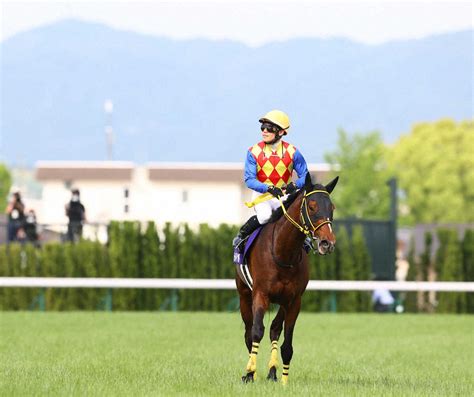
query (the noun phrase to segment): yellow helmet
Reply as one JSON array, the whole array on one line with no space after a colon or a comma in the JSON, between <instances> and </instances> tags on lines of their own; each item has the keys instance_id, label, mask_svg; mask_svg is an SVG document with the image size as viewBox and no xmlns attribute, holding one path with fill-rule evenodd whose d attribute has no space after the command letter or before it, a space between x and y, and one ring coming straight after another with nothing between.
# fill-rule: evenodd
<instances>
[{"instance_id":1,"label":"yellow helmet","mask_svg":"<svg viewBox=\"0 0 474 397\"><path fill-rule=\"evenodd\" d=\"M267 121L272 123L278 126L284 130L288 130L290 127L290 121L288 115L282 111L278 110L271 110L271 111L267 113L261 118L259 120L260 123Z\"/></svg>"}]
</instances>

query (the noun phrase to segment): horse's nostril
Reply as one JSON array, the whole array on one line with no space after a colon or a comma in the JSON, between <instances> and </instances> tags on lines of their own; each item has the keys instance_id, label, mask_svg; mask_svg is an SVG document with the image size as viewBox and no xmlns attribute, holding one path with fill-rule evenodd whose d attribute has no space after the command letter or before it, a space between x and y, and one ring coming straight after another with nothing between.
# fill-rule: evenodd
<instances>
[{"instance_id":1,"label":"horse's nostril","mask_svg":"<svg viewBox=\"0 0 474 397\"><path fill-rule=\"evenodd\" d=\"M325 240L322 240L320 244L322 247L326 249L330 247L330 245L329 241Z\"/></svg>"},{"instance_id":2,"label":"horse's nostril","mask_svg":"<svg viewBox=\"0 0 474 397\"><path fill-rule=\"evenodd\" d=\"M328 240L322 240L320 243L320 245L321 249L327 253L331 253L334 251L335 245L335 244Z\"/></svg>"}]
</instances>

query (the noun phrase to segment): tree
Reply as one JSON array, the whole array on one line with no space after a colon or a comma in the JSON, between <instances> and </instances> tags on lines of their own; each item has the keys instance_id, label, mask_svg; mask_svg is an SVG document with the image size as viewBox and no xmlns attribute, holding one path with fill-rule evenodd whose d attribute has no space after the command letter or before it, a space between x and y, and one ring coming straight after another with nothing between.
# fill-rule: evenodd
<instances>
[{"instance_id":1,"label":"tree","mask_svg":"<svg viewBox=\"0 0 474 397\"><path fill-rule=\"evenodd\" d=\"M464 281L470 282L474 281L474 230L466 230L462 245L463 257L463 263ZM466 300L466 311L469 313L474 313L474 293L466 293L465 302Z\"/></svg>"},{"instance_id":2,"label":"tree","mask_svg":"<svg viewBox=\"0 0 474 397\"><path fill-rule=\"evenodd\" d=\"M7 203L8 198L8 194L10 190L12 182L11 177L11 175L8 169L5 164L0 164L0 208L2 212L5 210Z\"/></svg>"},{"instance_id":3,"label":"tree","mask_svg":"<svg viewBox=\"0 0 474 397\"><path fill-rule=\"evenodd\" d=\"M354 259L352 252L349 234L345 227L342 227L337 230L338 242L336 246L335 252L337 264L337 278L340 280L356 280L356 270L354 264ZM356 311L357 303L357 291L345 291L341 293L338 293L337 310L343 312L351 312Z\"/></svg>"},{"instance_id":4,"label":"tree","mask_svg":"<svg viewBox=\"0 0 474 397\"><path fill-rule=\"evenodd\" d=\"M353 227L352 242L352 252L354 263L354 267L356 272L355 279L358 280L369 280L371 276L371 259L366 244L362 226L358 225ZM359 291L357 294L357 311L370 311L371 307L371 303L370 294L366 291Z\"/></svg>"},{"instance_id":5,"label":"tree","mask_svg":"<svg viewBox=\"0 0 474 397\"><path fill-rule=\"evenodd\" d=\"M154 278L159 276L158 271L161 259L160 242L159 236L158 236L155 223L152 220L147 223L146 229L141 240L141 256L142 270L143 272L142 277L147 278ZM144 298L144 309L149 310L154 310L158 308L159 297L158 290L151 289L146 291L142 291Z\"/></svg>"},{"instance_id":6,"label":"tree","mask_svg":"<svg viewBox=\"0 0 474 397\"><path fill-rule=\"evenodd\" d=\"M341 178L340 182L332 194L337 210L337 217L348 217L355 216L361 218L387 218L389 214L389 189L386 183L391 174L387 168L385 158L386 149L378 132L373 132L366 134L355 134L351 137L343 130L339 130L338 147L334 152L325 154L326 160Z\"/></svg>"},{"instance_id":7,"label":"tree","mask_svg":"<svg viewBox=\"0 0 474 397\"><path fill-rule=\"evenodd\" d=\"M440 246L437 253L437 261L436 263L438 280L447 281L463 281L464 276L463 271L463 257L461 247L456 230L444 229L438 229L438 237L440 242ZM464 297L462 294L450 292L442 292L438 294L438 303L437 312L452 312L450 313L460 312L464 309L463 305Z\"/></svg>"},{"instance_id":8,"label":"tree","mask_svg":"<svg viewBox=\"0 0 474 397\"><path fill-rule=\"evenodd\" d=\"M389 153L389 163L396 172L400 187L405 193L404 203L407 209L407 215L402 213L401 222L407 223L432 222L474 222L474 121L465 121L458 123L448 119L444 119L433 123L424 123L415 125L409 134L401 137Z\"/></svg>"}]
</instances>

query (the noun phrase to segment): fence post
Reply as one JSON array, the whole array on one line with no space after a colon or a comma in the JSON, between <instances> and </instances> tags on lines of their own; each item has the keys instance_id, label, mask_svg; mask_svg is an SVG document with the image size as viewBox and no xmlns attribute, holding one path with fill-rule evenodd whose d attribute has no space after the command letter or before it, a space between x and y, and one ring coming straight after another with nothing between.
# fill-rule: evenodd
<instances>
[{"instance_id":1,"label":"fence post","mask_svg":"<svg viewBox=\"0 0 474 397\"><path fill-rule=\"evenodd\" d=\"M41 288L39 292L38 299L38 306L40 311L45 311L46 306L45 303L45 288Z\"/></svg>"},{"instance_id":2,"label":"fence post","mask_svg":"<svg viewBox=\"0 0 474 397\"><path fill-rule=\"evenodd\" d=\"M176 312L178 309L178 293L176 289L173 289L171 295L170 306L172 311Z\"/></svg>"},{"instance_id":3,"label":"fence post","mask_svg":"<svg viewBox=\"0 0 474 397\"><path fill-rule=\"evenodd\" d=\"M330 312L335 313L337 312L337 296L335 291L330 291L330 298L329 302L330 308Z\"/></svg>"},{"instance_id":4,"label":"fence post","mask_svg":"<svg viewBox=\"0 0 474 397\"><path fill-rule=\"evenodd\" d=\"M105 297L104 307L106 311L112 311L113 304L112 297L112 290L113 289L109 288Z\"/></svg>"}]
</instances>

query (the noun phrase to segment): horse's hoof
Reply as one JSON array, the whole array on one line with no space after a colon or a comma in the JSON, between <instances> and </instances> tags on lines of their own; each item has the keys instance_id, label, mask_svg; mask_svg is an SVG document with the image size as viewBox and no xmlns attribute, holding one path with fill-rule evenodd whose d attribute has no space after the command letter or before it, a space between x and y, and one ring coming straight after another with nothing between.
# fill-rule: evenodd
<instances>
[{"instance_id":1,"label":"horse's hoof","mask_svg":"<svg viewBox=\"0 0 474 397\"><path fill-rule=\"evenodd\" d=\"M254 382L254 372L250 372L243 376L242 377L242 381L243 383L247 383Z\"/></svg>"},{"instance_id":2,"label":"horse's hoof","mask_svg":"<svg viewBox=\"0 0 474 397\"><path fill-rule=\"evenodd\" d=\"M270 368L267 378L267 380L271 380L276 382L277 381L276 368L274 366Z\"/></svg>"}]
</instances>

